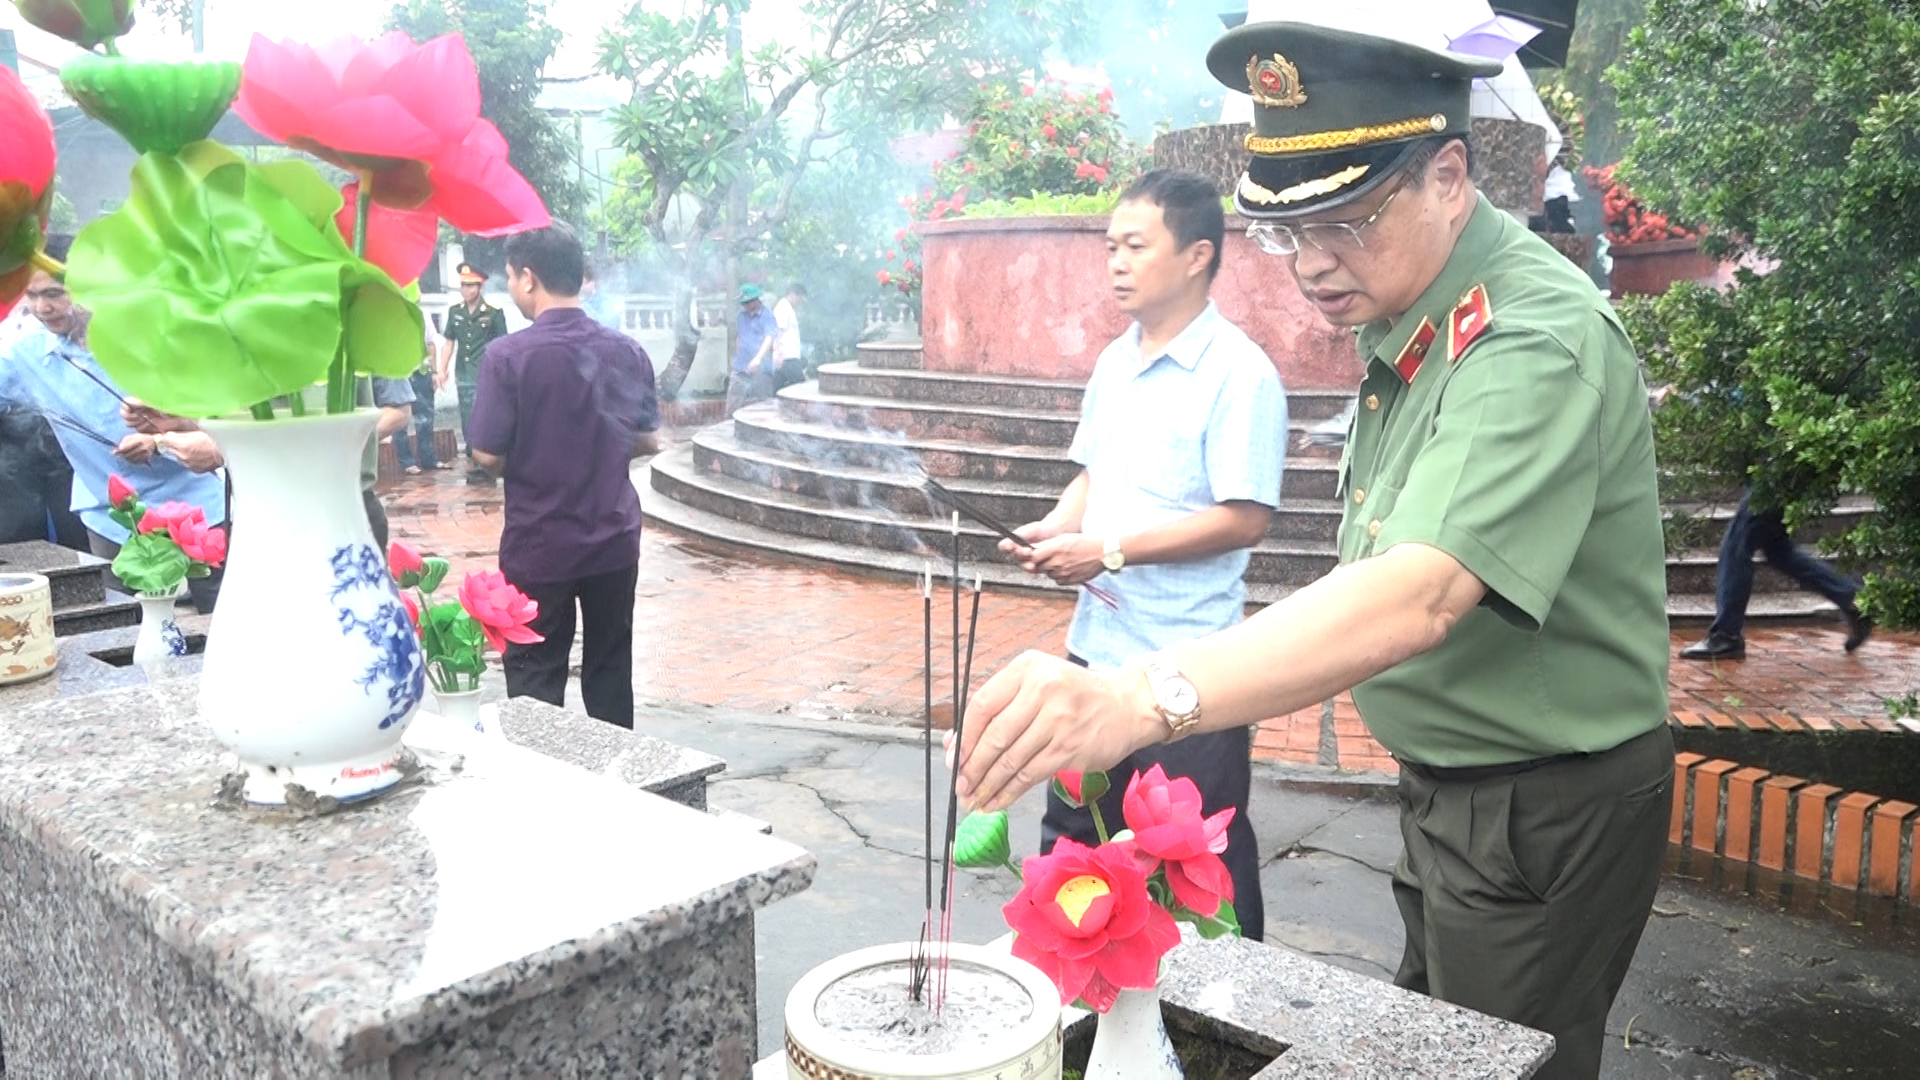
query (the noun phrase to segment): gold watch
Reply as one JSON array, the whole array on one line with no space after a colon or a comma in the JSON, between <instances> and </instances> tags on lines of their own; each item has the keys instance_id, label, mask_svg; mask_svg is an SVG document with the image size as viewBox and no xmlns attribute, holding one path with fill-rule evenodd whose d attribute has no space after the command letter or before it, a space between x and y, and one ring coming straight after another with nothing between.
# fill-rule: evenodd
<instances>
[{"instance_id":1,"label":"gold watch","mask_svg":"<svg viewBox=\"0 0 1920 1080\"><path fill-rule=\"evenodd\" d=\"M1123 569L1126 561L1125 556L1121 549L1121 538L1117 536L1111 536L1104 541L1103 554L1101 560L1103 566L1108 573L1118 573Z\"/></svg>"},{"instance_id":2,"label":"gold watch","mask_svg":"<svg viewBox=\"0 0 1920 1080\"><path fill-rule=\"evenodd\" d=\"M1144 659L1142 665L1156 709L1172 732L1168 742L1176 741L1191 733L1201 719L1201 706L1197 690L1190 680L1181 673L1165 655L1157 654Z\"/></svg>"}]
</instances>

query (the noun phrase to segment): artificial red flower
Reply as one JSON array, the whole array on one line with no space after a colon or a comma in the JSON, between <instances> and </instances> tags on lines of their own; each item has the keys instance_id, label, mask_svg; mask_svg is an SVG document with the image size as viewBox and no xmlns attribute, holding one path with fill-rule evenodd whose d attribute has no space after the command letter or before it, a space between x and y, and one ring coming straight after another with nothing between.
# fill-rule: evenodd
<instances>
[{"instance_id":1,"label":"artificial red flower","mask_svg":"<svg viewBox=\"0 0 1920 1080\"><path fill-rule=\"evenodd\" d=\"M1144 873L1122 843L1092 848L1062 837L1051 854L1025 859L1021 892L1003 907L1003 914L1016 936L1011 952L1047 974L1061 994L1062 1004L1081 999L1098 1012L1108 1012L1121 989L1149 989L1157 984L1160 958L1181 939L1172 916L1151 899Z\"/></svg>"},{"instance_id":2,"label":"artificial red flower","mask_svg":"<svg viewBox=\"0 0 1920 1080\"><path fill-rule=\"evenodd\" d=\"M417 237L429 218L443 219L460 231L489 237L548 225L552 220L532 187L507 161L508 146L494 125L480 118L481 97L474 61L459 35L444 35L420 46L397 30L369 43L347 35L316 47L254 35L243 69L243 83L233 109L257 131L354 172L372 176L372 201L393 213L370 216L368 249L391 261L378 263L400 282L414 281L431 257L431 247L421 249ZM420 218L405 225L406 235L389 240L377 235L401 227L399 214Z\"/></svg>"},{"instance_id":3,"label":"artificial red flower","mask_svg":"<svg viewBox=\"0 0 1920 1080\"><path fill-rule=\"evenodd\" d=\"M0 130L7 137L0 141L0 312L9 309L24 292L34 271L31 259L40 249L51 206L56 149L50 118L12 69L0 66Z\"/></svg>"},{"instance_id":4,"label":"artificial red flower","mask_svg":"<svg viewBox=\"0 0 1920 1080\"><path fill-rule=\"evenodd\" d=\"M167 532L170 537L190 559L205 564L210 567L218 567L224 562L227 546L226 532L219 527L208 525L196 507L190 517L173 521L168 527Z\"/></svg>"},{"instance_id":5,"label":"artificial red flower","mask_svg":"<svg viewBox=\"0 0 1920 1080\"><path fill-rule=\"evenodd\" d=\"M459 593L462 606L480 625L489 645L496 651L504 654L507 642L530 644L544 641L543 637L529 629L528 625L538 614L538 605L509 583L499 571L476 571L466 574Z\"/></svg>"},{"instance_id":6,"label":"artificial red flower","mask_svg":"<svg viewBox=\"0 0 1920 1080\"><path fill-rule=\"evenodd\" d=\"M387 271L399 284L411 284L430 262L438 244L438 218L431 212L397 210L377 202L370 203L367 260ZM354 243L359 185L356 181L343 189L343 206L334 219L336 226L349 245Z\"/></svg>"},{"instance_id":7,"label":"artificial red flower","mask_svg":"<svg viewBox=\"0 0 1920 1080\"><path fill-rule=\"evenodd\" d=\"M109 505L115 509L130 510L130 504L138 498L138 493L130 484L117 474L110 474L108 482Z\"/></svg>"},{"instance_id":8,"label":"artificial red flower","mask_svg":"<svg viewBox=\"0 0 1920 1080\"><path fill-rule=\"evenodd\" d=\"M204 522L204 513L201 508L181 501L170 501L149 507L137 525L137 531L141 533L169 532L176 523L198 520Z\"/></svg>"},{"instance_id":9,"label":"artificial red flower","mask_svg":"<svg viewBox=\"0 0 1920 1080\"><path fill-rule=\"evenodd\" d=\"M1062 771L1055 774L1055 779L1067 793L1075 803L1084 804L1085 800L1082 795L1082 783L1083 773L1075 771Z\"/></svg>"},{"instance_id":10,"label":"artificial red flower","mask_svg":"<svg viewBox=\"0 0 1920 1080\"><path fill-rule=\"evenodd\" d=\"M416 581L424 569L424 558L418 550L404 541L395 540L390 543L389 554L389 566L391 574L404 585L409 584L404 578L408 575L413 575Z\"/></svg>"},{"instance_id":11,"label":"artificial red flower","mask_svg":"<svg viewBox=\"0 0 1920 1080\"><path fill-rule=\"evenodd\" d=\"M417 632L421 632L421 613L418 605L410 593L404 591L400 594L403 606Z\"/></svg>"},{"instance_id":12,"label":"artificial red flower","mask_svg":"<svg viewBox=\"0 0 1920 1080\"><path fill-rule=\"evenodd\" d=\"M1203 817L1203 801L1196 784L1187 777L1168 778L1158 763L1144 773L1135 775L1123 797L1122 807L1127 827L1133 834L1132 842L1142 853L1163 862L1168 883L1176 899L1184 906L1202 916L1214 916L1223 901L1232 902L1233 880L1220 856L1227 848L1227 829L1236 811L1227 808L1210 817Z\"/></svg>"}]
</instances>

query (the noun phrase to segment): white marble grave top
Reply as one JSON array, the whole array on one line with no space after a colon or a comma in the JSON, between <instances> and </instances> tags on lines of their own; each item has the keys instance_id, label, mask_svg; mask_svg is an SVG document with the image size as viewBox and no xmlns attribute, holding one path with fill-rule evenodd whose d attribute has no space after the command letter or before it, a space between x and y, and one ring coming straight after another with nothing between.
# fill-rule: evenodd
<instances>
[{"instance_id":1,"label":"white marble grave top","mask_svg":"<svg viewBox=\"0 0 1920 1080\"><path fill-rule=\"evenodd\" d=\"M714 923L736 919L809 885L816 861L804 850L641 791L615 775L596 774L423 714L406 737L428 766L426 783L327 817L307 818L216 806L224 750L192 716L197 683L181 681L0 711L0 843L26 843L46 852L319 1058L343 1069L373 1062L519 1001L553 991Z\"/></svg>"}]
</instances>

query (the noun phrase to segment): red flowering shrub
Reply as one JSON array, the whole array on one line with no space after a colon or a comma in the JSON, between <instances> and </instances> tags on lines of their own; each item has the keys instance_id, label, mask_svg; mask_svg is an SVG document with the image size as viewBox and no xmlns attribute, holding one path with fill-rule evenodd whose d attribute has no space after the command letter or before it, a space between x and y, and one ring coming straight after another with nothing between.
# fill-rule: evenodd
<instances>
[{"instance_id":1,"label":"red flowering shrub","mask_svg":"<svg viewBox=\"0 0 1920 1080\"><path fill-rule=\"evenodd\" d=\"M1584 167L1581 173L1601 195L1608 242L1618 245L1693 238L1702 235L1702 230L1689 228L1672 223L1666 215L1648 210L1626 185L1614 178L1615 166L1610 164L1604 168Z\"/></svg>"}]
</instances>

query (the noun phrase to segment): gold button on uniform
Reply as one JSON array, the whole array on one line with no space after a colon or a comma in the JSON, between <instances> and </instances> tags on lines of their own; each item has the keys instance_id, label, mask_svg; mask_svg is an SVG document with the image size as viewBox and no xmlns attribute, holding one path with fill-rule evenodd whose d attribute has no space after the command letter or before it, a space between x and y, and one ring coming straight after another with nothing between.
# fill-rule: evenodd
<instances>
[{"instance_id":1,"label":"gold button on uniform","mask_svg":"<svg viewBox=\"0 0 1920 1080\"><path fill-rule=\"evenodd\" d=\"M1371 411L1377 411L1379 407L1379 399L1377 395L1369 394L1365 400L1366 407Z\"/></svg>"},{"instance_id":2,"label":"gold button on uniform","mask_svg":"<svg viewBox=\"0 0 1920 1080\"><path fill-rule=\"evenodd\" d=\"M1356 489L1354 496L1354 502L1358 505L1364 504L1366 494L1364 489Z\"/></svg>"},{"instance_id":3,"label":"gold button on uniform","mask_svg":"<svg viewBox=\"0 0 1920 1080\"><path fill-rule=\"evenodd\" d=\"M1368 527L1368 533L1371 538L1377 538L1381 530L1381 522L1377 519L1371 521Z\"/></svg>"}]
</instances>

